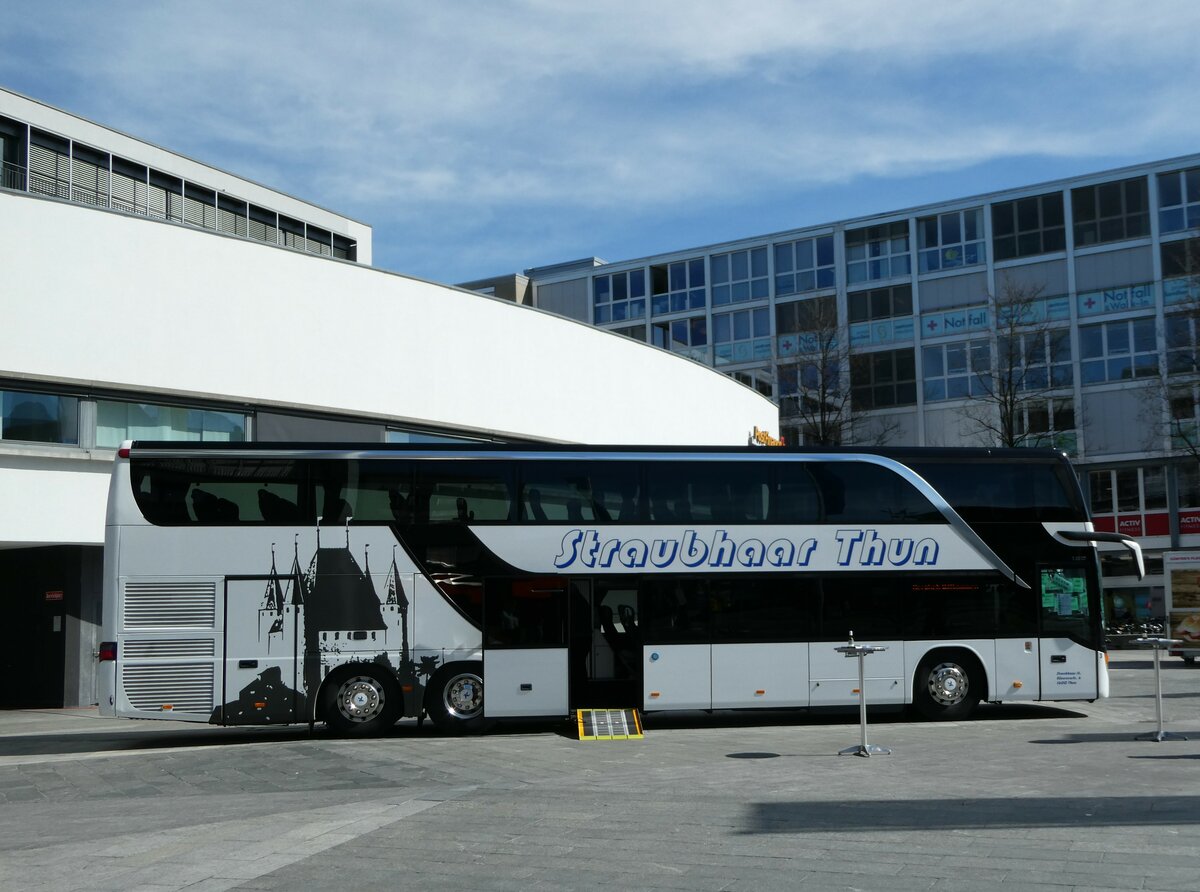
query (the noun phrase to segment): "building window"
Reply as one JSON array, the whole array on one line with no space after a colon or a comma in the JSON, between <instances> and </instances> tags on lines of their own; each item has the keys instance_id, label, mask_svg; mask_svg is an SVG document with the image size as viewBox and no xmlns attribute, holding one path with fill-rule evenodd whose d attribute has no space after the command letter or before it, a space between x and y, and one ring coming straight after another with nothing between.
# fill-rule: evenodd
<instances>
[{"instance_id":1,"label":"building window","mask_svg":"<svg viewBox=\"0 0 1200 892\"><path fill-rule=\"evenodd\" d=\"M385 442L390 443L425 444L444 443L479 442L479 438L461 437L430 433L423 431L388 429L385 436Z\"/></svg>"},{"instance_id":2,"label":"building window","mask_svg":"<svg viewBox=\"0 0 1200 892\"><path fill-rule=\"evenodd\" d=\"M828 235L774 245L775 257L775 287L777 296L802 293L818 289L835 287L835 272L833 235Z\"/></svg>"},{"instance_id":3,"label":"building window","mask_svg":"<svg viewBox=\"0 0 1200 892\"><path fill-rule=\"evenodd\" d=\"M97 400L96 447L116 448L125 440L154 440L224 442L241 442L245 440L245 414L201 409L104 400Z\"/></svg>"},{"instance_id":4,"label":"building window","mask_svg":"<svg viewBox=\"0 0 1200 892\"><path fill-rule=\"evenodd\" d=\"M1031 402L1017 407L1015 433L1024 438L1020 445L1034 447L1049 447L1072 453L1077 452L1077 441L1074 402L1069 398Z\"/></svg>"},{"instance_id":5,"label":"building window","mask_svg":"<svg viewBox=\"0 0 1200 892\"><path fill-rule=\"evenodd\" d=\"M1200 508L1200 466L1194 460L1176 467L1177 495L1179 508Z\"/></svg>"},{"instance_id":6,"label":"building window","mask_svg":"<svg viewBox=\"0 0 1200 892\"><path fill-rule=\"evenodd\" d=\"M1169 429L1173 448L1188 453L1194 453L1200 446L1200 387L1195 383L1188 383L1171 386L1168 391L1168 398L1171 417Z\"/></svg>"},{"instance_id":7,"label":"building window","mask_svg":"<svg viewBox=\"0 0 1200 892\"><path fill-rule=\"evenodd\" d=\"M1161 247L1162 275L1164 279L1176 277L1194 277L1200 274L1200 238L1190 238L1163 243Z\"/></svg>"},{"instance_id":8,"label":"building window","mask_svg":"<svg viewBox=\"0 0 1200 892\"><path fill-rule=\"evenodd\" d=\"M925 401L932 401L985 396L988 392L988 377L990 365L990 349L986 339L923 347L923 393Z\"/></svg>"},{"instance_id":9,"label":"building window","mask_svg":"<svg viewBox=\"0 0 1200 892\"><path fill-rule=\"evenodd\" d=\"M778 341L778 354L781 358L816 351L822 342L828 343L831 348L836 349L838 323L835 297L827 296L798 301L777 303L775 308L776 333ZM819 333L818 337L803 337L804 333Z\"/></svg>"},{"instance_id":10,"label":"building window","mask_svg":"<svg viewBox=\"0 0 1200 892\"><path fill-rule=\"evenodd\" d=\"M911 316L913 310L911 285L900 285L887 288L874 289L867 291L852 292L847 295L847 304L848 322L853 323L876 321L897 316Z\"/></svg>"},{"instance_id":11,"label":"building window","mask_svg":"<svg viewBox=\"0 0 1200 892\"><path fill-rule=\"evenodd\" d=\"M1169 315L1165 317L1165 337L1167 353L1167 371L1170 375L1193 373L1197 371L1197 319L1189 313Z\"/></svg>"},{"instance_id":12,"label":"building window","mask_svg":"<svg viewBox=\"0 0 1200 892\"><path fill-rule=\"evenodd\" d=\"M926 273L979 264L986 262L986 252L983 237L982 209L977 208L968 210L951 212L917 219L919 254L919 272Z\"/></svg>"},{"instance_id":13,"label":"building window","mask_svg":"<svg viewBox=\"0 0 1200 892\"><path fill-rule=\"evenodd\" d=\"M705 286L705 263L703 257L690 260L657 265L650 267L652 290L652 313L656 315L704 308L706 303Z\"/></svg>"},{"instance_id":14,"label":"building window","mask_svg":"<svg viewBox=\"0 0 1200 892\"><path fill-rule=\"evenodd\" d=\"M1076 247L1147 236L1149 231L1147 180L1143 177L1072 189L1072 204Z\"/></svg>"},{"instance_id":15,"label":"building window","mask_svg":"<svg viewBox=\"0 0 1200 892\"><path fill-rule=\"evenodd\" d=\"M769 285L767 263L767 248L761 247L752 249L716 255L711 258L712 300L714 306L759 299L769 298Z\"/></svg>"},{"instance_id":16,"label":"building window","mask_svg":"<svg viewBox=\"0 0 1200 892\"><path fill-rule=\"evenodd\" d=\"M733 378L743 384L754 389L760 394L770 399L774 397L774 383L769 370L745 370L727 373Z\"/></svg>"},{"instance_id":17,"label":"building window","mask_svg":"<svg viewBox=\"0 0 1200 892\"><path fill-rule=\"evenodd\" d=\"M1065 240L1063 197L1061 193L1050 194L997 203L992 206L993 251L997 261L1019 258L1065 250Z\"/></svg>"},{"instance_id":18,"label":"building window","mask_svg":"<svg viewBox=\"0 0 1200 892\"><path fill-rule=\"evenodd\" d=\"M605 329L611 333L622 335L639 342L645 343L647 337L646 332L646 328L644 324L638 324L636 325L618 328Z\"/></svg>"},{"instance_id":19,"label":"building window","mask_svg":"<svg viewBox=\"0 0 1200 892\"><path fill-rule=\"evenodd\" d=\"M912 317L912 297L911 286L904 285L850 293L847 297L847 308L850 342L852 346L876 345L912 339L914 335L914 321Z\"/></svg>"},{"instance_id":20,"label":"building window","mask_svg":"<svg viewBox=\"0 0 1200 892\"><path fill-rule=\"evenodd\" d=\"M911 274L911 261L907 220L873 226L845 232L847 275L847 282L853 284Z\"/></svg>"},{"instance_id":21,"label":"building window","mask_svg":"<svg viewBox=\"0 0 1200 892\"><path fill-rule=\"evenodd\" d=\"M715 365L721 365L758 361L767 361L771 360L770 316L768 308L763 307L713 315L713 337Z\"/></svg>"},{"instance_id":22,"label":"building window","mask_svg":"<svg viewBox=\"0 0 1200 892\"><path fill-rule=\"evenodd\" d=\"M687 356L702 362L707 362L707 323L704 317L695 317L651 324L653 345Z\"/></svg>"},{"instance_id":23,"label":"building window","mask_svg":"<svg viewBox=\"0 0 1200 892\"><path fill-rule=\"evenodd\" d=\"M1004 376L1011 372L1012 380L1020 390L1042 390L1061 387L1070 387L1073 383L1073 373L1071 343L1069 329L1027 332L1016 335L1010 349L1008 338L1001 338L998 345L999 363L1012 368L1003 367L998 369L998 374Z\"/></svg>"},{"instance_id":24,"label":"building window","mask_svg":"<svg viewBox=\"0 0 1200 892\"><path fill-rule=\"evenodd\" d=\"M1090 505L1097 529L1103 531L1115 531L1135 536L1154 535L1167 535L1169 531L1169 519L1166 512L1167 506L1165 467L1159 466L1147 466L1098 470L1089 473Z\"/></svg>"},{"instance_id":25,"label":"building window","mask_svg":"<svg viewBox=\"0 0 1200 892\"><path fill-rule=\"evenodd\" d=\"M1171 233L1200 228L1200 167L1162 174L1157 177L1159 213L1159 227L1161 233Z\"/></svg>"},{"instance_id":26,"label":"building window","mask_svg":"<svg viewBox=\"0 0 1200 892\"><path fill-rule=\"evenodd\" d=\"M915 360L913 348L905 349L854 354L851 359L851 396L856 409L873 409L916 404Z\"/></svg>"},{"instance_id":27,"label":"building window","mask_svg":"<svg viewBox=\"0 0 1200 892\"><path fill-rule=\"evenodd\" d=\"M1158 362L1154 318L1144 318L1103 323L1103 324L1079 327L1081 381L1084 385L1158 375Z\"/></svg>"},{"instance_id":28,"label":"building window","mask_svg":"<svg viewBox=\"0 0 1200 892\"><path fill-rule=\"evenodd\" d=\"M641 269L593 277L593 310L595 323L600 324L644 317L645 313L645 271Z\"/></svg>"},{"instance_id":29,"label":"building window","mask_svg":"<svg viewBox=\"0 0 1200 892\"><path fill-rule=\"evenodd\" d=\"M78 399L74 397L16 391L0 391L0 440L74 445L78 443Z\"/></svg>"}]
</instances>

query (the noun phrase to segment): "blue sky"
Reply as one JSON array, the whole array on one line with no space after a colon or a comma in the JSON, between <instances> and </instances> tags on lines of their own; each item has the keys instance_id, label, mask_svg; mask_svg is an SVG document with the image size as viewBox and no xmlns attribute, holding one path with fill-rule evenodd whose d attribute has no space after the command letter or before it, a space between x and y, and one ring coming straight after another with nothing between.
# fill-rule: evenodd
<instances>
[{"instance_id":1,"label":"blue sky","mask_svg":"<svg viewBox=\"0 0 1200 892\"><path fill-rule=\"evenodd\" d=\"M780 2L463 2L165 2L49 2L32 14L0 17L0 85L372 224L377 266L438 281L456 282L594 255L615 261L1200 151L1200 2L1038 0Z\"/></svg>"}]
</instances>

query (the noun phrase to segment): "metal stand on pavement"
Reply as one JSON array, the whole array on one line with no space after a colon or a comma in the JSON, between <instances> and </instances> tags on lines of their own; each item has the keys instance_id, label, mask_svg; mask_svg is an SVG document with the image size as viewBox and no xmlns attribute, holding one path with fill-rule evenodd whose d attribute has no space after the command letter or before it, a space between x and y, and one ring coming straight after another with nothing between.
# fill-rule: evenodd
<instances>
[{"instance_id":1,"label":"metal stand on pavement","mask_svg":"<svg viewBox=\"0 0 1200 892\"><path fill-rule=\"evenodd\" d=\"M1154 668L1155 672L1157 731L1136 736L1135 740L1148 740L1159 742L1166 740L1188 740L1185 735L1164 731L1160 656L1162 650L1182 643L1181 639L1161 638L1137 638L1134 643L1150 646L1154 649Z\"/></svg>"},{"instance_id":2,"label":"metal stand on pavement","mask_svg":"<svg viewBox=\"0 0 1200 892\"><path fill-rule=\"evenodd\" d=\"M860 744L839 751L839 755L853 754L864 757L891 754L890 748L869 744L867 740L867 728L864 660L867 655L887 650L884 646L855 644L852 630L849 634L849 642L847 646L836 647L836 651L848 658L857 658L858 662L860 717Z\"/></svg>"}]
</instances>

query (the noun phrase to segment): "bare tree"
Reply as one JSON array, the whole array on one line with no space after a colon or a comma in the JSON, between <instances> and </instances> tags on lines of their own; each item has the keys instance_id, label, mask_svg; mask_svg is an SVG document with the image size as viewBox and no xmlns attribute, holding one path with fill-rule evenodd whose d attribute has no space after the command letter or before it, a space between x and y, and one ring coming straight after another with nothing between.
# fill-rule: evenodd
<instances>
[{"instance_id":1,"label":"bare tree","mask_svg":"<svg viewBox=\"0 0 1200 892\"><path fill-rule=\"evenodd\" d=\"M988 349L971 349L968 357L972 398L961 410L969 429L998 446L1074 446L1061 435L1075 428L1075 412L1070 392L1069 328L1048 318L1043 296L1044 286L1018 283L1004 275L995 295L989 295L988 303L995 326L995 337ZM1067 361L1055 364L1063 356Z\"/></svg>"},{"instance_id":2,"label":"bare tree","mask_svg":"<svg viewBox=\"0 0 1200 892\"><path fill-rule=\"evenodd\" d=\"M839 324L834 297L824 297L786 305L793 316L789 326L796 330L792 335L794 352L789 352L788 364L781 367L781 407L782 423L799 431L804 443L812 445L837 445L865 440L880 446L893 436L898 427L895 423L875 418L868 425L866 412L852 402L851 371L862 358L851 348L847 328Z\"/></svg>"}]
</instances>

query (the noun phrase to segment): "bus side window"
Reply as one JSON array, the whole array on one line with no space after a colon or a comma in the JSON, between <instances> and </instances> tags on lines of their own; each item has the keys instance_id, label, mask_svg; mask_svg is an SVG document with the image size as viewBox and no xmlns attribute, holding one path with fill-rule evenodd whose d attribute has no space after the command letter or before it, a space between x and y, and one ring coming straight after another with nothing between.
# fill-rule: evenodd
<instances>
[{"instance_id":1,"label":"bus side window","mask_svg":"<svg viewBox=\"0 0 1200 892\"><path fill-rule=\"evenodd\" d=\"M824 517L821 492L806 463L798 463L780 465L777 477L774 502L772 508L775 522L791 524L820 523Z\"/></svg>"}]
</instances>

